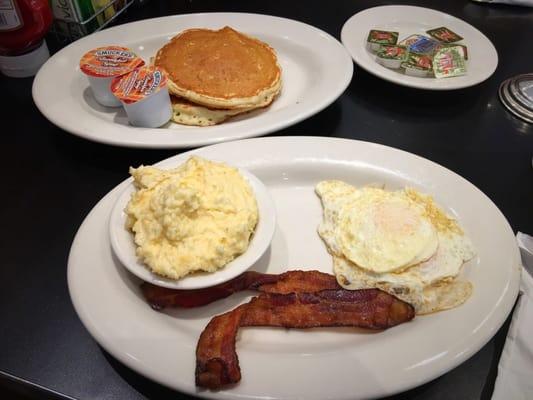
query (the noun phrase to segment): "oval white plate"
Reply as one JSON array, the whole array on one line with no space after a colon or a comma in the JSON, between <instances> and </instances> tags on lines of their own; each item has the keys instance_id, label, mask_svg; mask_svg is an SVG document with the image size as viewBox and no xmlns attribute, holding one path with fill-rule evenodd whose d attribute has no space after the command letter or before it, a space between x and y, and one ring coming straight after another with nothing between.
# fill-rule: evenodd
<instances>
[{"instance_id":1,"label":"oval white plate","mask_svg":"<svg viewBox=\"0 0 533 400\"><path fill-rule=\"evenodd\" d=\"M73 134L98 142L129 147L170 148L192 147L266 134L286 127L309 117L325 108L343 93L351 80L353 72L353 63L345 48L332 36L312 26L293 20L265 15L233 13L208 13L179 15L145 20L114 27L78 40L51 57L38 73L33 83L33 97L36 104L45 117L61 128ZM209 127L192 127L171 123L160 129L130 127L125 112L120 108L107 108L99 105L94 100L86 78L78 69L79 58L87 51L101 45L119 44L131 48L147 62L169 39L182 30L195 27L217 29L227 25L265 41L276 50L282 70L283 85L281 95L268 107L233 118L222 124Z\"/></svg>"},{"instance_id":2,"label":"oval white plate","mask_svg":"<svg viewBox=\"0 0 533 400\"><path fill-rule=\"evenodd\" d=\"M467 23L453 16L431 9L412 6L381 6L364 10L354 15L344 24L341 34L341 40L356 63L370 73L388 81L409 87L433 90L449 90L463 88L475 85L489 78L494 72L498 63L498 56L495 48L488 38L478 30ZM368 34L371 29L389 30L399 32L399 41L412 34L422 34L428 36L425 31L442 26L447 27L464 38L460 43L466 45L468 49L467 74L463 76L439 79L426 77L414 77L406 75L402 72L384 67L375 61L375 54L368 50L366 46Z\"/></svg>"},{"instance_id":3,"label":"oval white plate","mask_svg":"<svg viewBox=\"0 0 533 400\"><path fill-rule=\"evenodd\" d=\"M113 256L108 236L108 219L115 201L124 189L123 183L103 198L88 215L74 239L68 262L68 284L74 306L83 323L96 340L111 354L129 367L158 382L180 391L203 397L222 399L304 399L309 400L370 398L393 394L427 382L455 367L479 350L497 331L512 308L518 292L519 276L519 253L513 232L501 212L481 191L460 176L430 161L396 149L359 141L314 137L270 137L224 143L196 150L194 154L227 162L250 171L266 185L275 202L277 214L277 228L270 248L251 269L275 274L291 269L314 269L332 273L332 259L316 232L323 213L314 189L317 182L324 179L341 179L353 184L382 183L392 189L410 185L434 196L435 200L459 220L476 247L478 256L464 267L464 277L474 283L473 295L465 304L455 309L417 318L410 322L382 332L372 333L346 328L296 330L269 328L245 328L239 335L237 346L243 380L235 386L216 392L198 390L194 385L195 349L199 335L212 317L230 310L249 298L250 292L239 293L203 307L156 312L146 304L139 289L139 280L127 272ZM160 167L171 167L190 155L185 153L161 162Z\"/></svg>"},{"instance_id":4,"label":"oval white plate","mask_svg":"<svg viewBox=\"0 0 533 400\"><path fill-rule=\"evenodd\" d=\"M239 256L219 270L212 273L200 273L188 276L178 280L168 279L153 273L135 255L135 246L132 233L125 228L126 216L124 210L131 197L136 190L133 184L132 178L127 180L128 184L117 200L111 214L109 226L110 240L115 254L125 267L136 276L155 285L177 289L197 289L216 285L228 281L245 271L259 259L267 249L274 234L276 223L276 215L274 203L267 190L260 180L246 170L240 169L241 173L249 183L256 197L259 216L258 224L246 252ZM170 166L174 168L179 166L180 162Z\"/></svg>"}]
</instances>

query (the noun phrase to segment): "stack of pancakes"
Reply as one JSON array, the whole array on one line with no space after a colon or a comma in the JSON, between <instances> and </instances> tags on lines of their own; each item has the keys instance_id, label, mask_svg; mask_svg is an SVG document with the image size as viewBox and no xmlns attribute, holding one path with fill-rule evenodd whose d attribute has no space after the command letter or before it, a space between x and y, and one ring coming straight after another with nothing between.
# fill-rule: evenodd
<instances>
[{"instance_id":1,"label":"stack of pancakes","mask_svg":"<svg viewBox=\"0 0 533 400\"><path fill-rule=\"evenodd\" d=\"M158 51L154 61L155 65L166 70L169 77L169 88L172 100L174 122L189 125L207 126L219 123L232 116L270 105L281 89L281 71L275 52L271 47L257 39L247 36L229 27L225 27L219 30L199 29L184 30Z\"/></svg>"}]
</instances>

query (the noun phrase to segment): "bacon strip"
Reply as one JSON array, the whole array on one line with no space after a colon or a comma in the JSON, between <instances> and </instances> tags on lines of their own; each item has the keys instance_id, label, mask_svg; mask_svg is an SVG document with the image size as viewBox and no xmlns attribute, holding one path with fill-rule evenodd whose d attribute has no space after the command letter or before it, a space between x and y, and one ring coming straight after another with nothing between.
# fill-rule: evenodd
<instances>
[{"instance_id":1,"label":"bacon strip","mask_svg":"<svg viewBox=\"0 0 533 400\"><path fill-rule=\"evenodd\" d=\"M197 386L216 389L228 384L237 383L241 377L235 345L238 328L242 326L270 326L290 328L304 328L342 326L359 327L371 329L385 329L410 320L415 316L413 307L391 295L377 289L368 289L352 291L341 289L319 291L314 293L291 293L287 294L265 293L253 298L249 303L241 305L232 311L213 318L201 334L196 351L197 360L195 376Z\"/></svg>"},{"instance_id":2,"label":"bacon strip","mask_svg":"<svg viewBox=\"0 0 533 400\"><path fill-rule=\"evenodd\" d=\"M209 288L192 290L178 290L161 287L146 282L141 285L142 293L152 308L158 310L168 307L179 307L188 308L201 306L229 296L236 292L246 290L256 290L261 292L282 294L296 292L314 292L327 289L340 289L335 276L317 271L300 271L296 270L278 274L265 274L253 271L248 271L229 281Z\"/></svg>"}]
</instances>

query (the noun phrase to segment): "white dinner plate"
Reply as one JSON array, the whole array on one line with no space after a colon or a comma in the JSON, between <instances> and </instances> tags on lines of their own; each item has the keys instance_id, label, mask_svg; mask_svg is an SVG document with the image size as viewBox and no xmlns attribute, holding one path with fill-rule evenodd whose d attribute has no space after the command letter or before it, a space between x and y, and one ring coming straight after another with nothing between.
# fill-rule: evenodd
<instances>
[{"instance_id":1,"label":"white dinner plate","mask_svg":"<svg viewBox=\"0 0 533 400\"><path fill-rule=\"evenodd\" d=\"M195 349L200 333L212 317L230 310L248 299L251 293L239 293L203 307L155 312L144 300L139 289L140 280L132 275L114 258L109 241L108 222L113 204L129 182L121 183L98 203L83 222L73 242L68 263L68 284L74 307L85 326L101 346L130 368L162 384L177 390L203 397L229 399L351 399L384 396L408 389L433 379L460 364L480 349L497 331L512 308L518 292L519 278L519 253L511 227L496 206L479 190L465 179L437 164L406 152L376 144L351 140L314 137L272 137L229 142L192 151L206 158L216 158L249 170L264 182L275 202L277 213L277 228L270 248L251 269L275 274L292 269L314 269L332 273L332 260L316 231L322 215L320 202L313 190L318 181L326 179L341 179L356 185L381 183L391 190L409 185L434 196L436 202L457 218L476 247L477 257L466 264L463 274L474 285L473 295L466 303L454 309L416 318L412 321L381 332L370 332L352 328L326 328L305 330L266 328L244 328L239 335L237 348L242 374L241 383L217 392L198 390L194 385ZM172 166L192 153L185 153L163 161L161 167Z\"/></svg>"},{"instance_id":2,"label":"white dinner plate","mask_svg":"<svg viewBox=\"0 0 533 400\"><path fill-rule=\"evenodd\" d=\"M179 15L145 20L121 25L90 35L71 44L50 58L36 76L33 86L33 97L36 104L45 117L64 130L93 141L129 147L164 148L177 148L192 147L266 134L287 127L313 115L328 106L343 93L351 80L353 72L353 62L343 45L330 35L314 27L298 21L266 15L237 13L207 13ZM84 53L94 48L105 45L121 45L131 48L147 62L168 40L182 30L195 27L218 29L226 25L265 41L276 50L282 70L282 90L280 96L267 108L237 116L219 125L207 127L195 127L170 123L158 129L133 127L128 124L127 117L122 108L109 108L99 105L92 96L87 79L79 70L79 60Z\"/></svg>"},{"instance_id":3,"label":"white dinner plate","mask_svg":"<svg viewBox=\"0 0 533 400\"><path fill-rule=\"evenodd\" d=\"M464 88L475 85L489 78L494 72L498 63L498 55L494 46L486 36L474 27L460 19L438 11L426 8L411 6L381 6L364 10L354 15L344 24L341 34L341 40L356 63L368 72L388 81L401 85L420 89L439 90L448 90ZM377 63L375 59L375 54L366 47L369 30L375 29L399 32L399 41L413 34L420 34L429 36L425 31L443 26L447 27L464 38L458 43L466 45L468 50L467 75L449 78L417 77L409 76L399 70L389 69Z\"/></svg>"},{"instance_id":4,"label":"white dinner plate","mask_svg":"<svg viewBox=\"0 0 533 400\"><path fill-rule=\"evenodd\" d=\"M265 186L258 178L244 169L240 169L240 172L250 185L256 198L259 218L256 228L246 251L217 271L212 273L198 273L190 275L178 280L166 278L151 271L146 266L136 255L136 246L134 242L133 234L125 228L127 217L124 211L132 195L136 190L133 184L133 178L128 179L129 184L118 198L114 206L110 217L109 230L110 240L114 253L126 268L135 275L143 280L159 286L176 289L197 289L216 285L227 281L239 275L253 265L262 255L268 249L274 233L276 224L276 213L274 203ZM169 166L174 169L186 160L181 159L179 163Z\"/></svg>"}]
</instances>

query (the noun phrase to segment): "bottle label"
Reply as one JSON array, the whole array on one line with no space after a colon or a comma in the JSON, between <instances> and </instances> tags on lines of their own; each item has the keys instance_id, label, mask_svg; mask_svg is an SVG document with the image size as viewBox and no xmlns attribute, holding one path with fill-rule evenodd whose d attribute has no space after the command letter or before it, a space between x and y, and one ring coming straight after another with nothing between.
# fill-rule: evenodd
<instances>
[{"instance_id":1,"label":"bottle label","mask_svg":"<svg viewBox=\"0 0 533 400\"><path fill-rule=\"evenodd\" d=\"M0 0L0 31L8 31L17 29L21 27L23 23L16 5L14 0Z\"/></svg>"}]
</instances>

